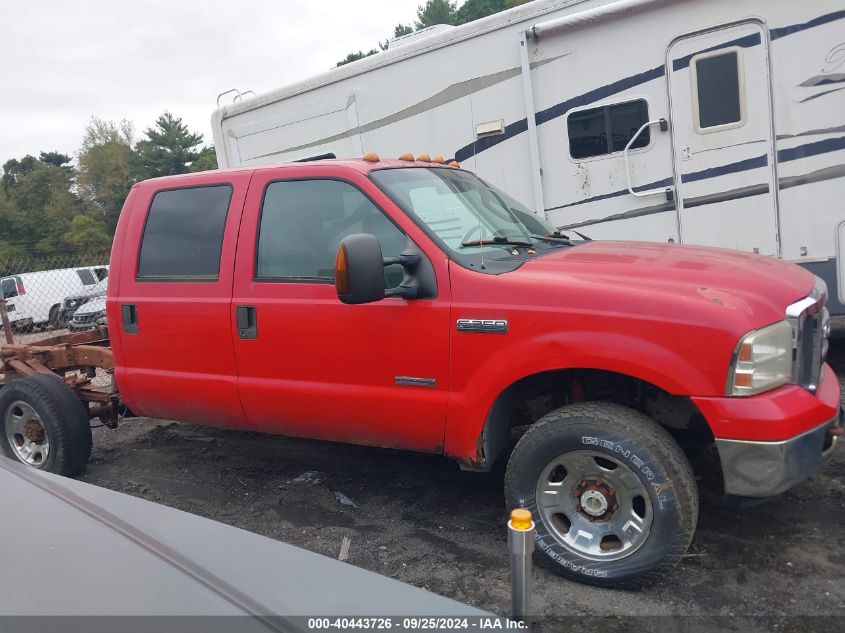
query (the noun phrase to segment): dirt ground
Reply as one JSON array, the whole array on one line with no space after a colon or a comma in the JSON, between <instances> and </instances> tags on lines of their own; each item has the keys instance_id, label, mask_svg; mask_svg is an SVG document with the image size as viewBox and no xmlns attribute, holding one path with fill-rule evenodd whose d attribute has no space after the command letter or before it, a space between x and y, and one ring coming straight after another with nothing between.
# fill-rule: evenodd
<instances>
[{"instance_id":1,"label":"dirt ground","mask_svg":"<svg viewBox=\"0 0 845 633\"><path fill-rule=\"evenodd\" d=\"M352 538L348 562L503 615L509 611L509 562L506 544L506 518L500 473L482 475L462 472L449 460L435 456L278 437L145 419L125 422L118 430L96 429L93 456L82 480L185 510L336 558L344 536ZM821 473L784 495L754 509L730 510L709 497L703 499L697 533L687 558L659 584L636 591L598 589L566 581L542 569L536 569L531 610L543 616L573 616L576 622L597 622L592 616L614 616L600 621L622 623L626 629L654 630L657 620L628 626L633 621L615 616L708 616L683 620L685 625L670 630L690 630L689 621L707 622L706 630L755 630L728 616L762 618L769 626L789 629L809 616L845 616L845 450L840 446ZM833 345L831 360L841 377L845 376L845 340Z\"/></svg>"}]
</instances>

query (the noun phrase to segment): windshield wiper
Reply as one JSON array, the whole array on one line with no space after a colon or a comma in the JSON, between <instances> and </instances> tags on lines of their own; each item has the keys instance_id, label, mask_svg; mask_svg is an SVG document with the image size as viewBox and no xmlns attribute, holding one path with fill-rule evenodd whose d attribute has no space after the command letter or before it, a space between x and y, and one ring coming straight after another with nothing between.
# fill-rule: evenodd
<instances>
[{"instance_id":1,"label":"windshield wiper","mask_svg":"<svg viewBox=\"0 0 845 633\"><path fill-rule=\"evenodd\" d=\"M511 240L510 238L502 236L497 236L490 239L474 240L461 243L461 247L467 247L493 245L515 246L524 247L529 247L533 246L533 243L519 240Z\"/></svg>"},{"instance_id":2,"label":"windshield wiper","mask_svg":"<svg viewBox=\"0 0 845 633\"><path fill-rule=\"evenodd\" d=\"M547 242L566 245L571 245L571 240L564 236L559 234L557 235L553 234L545 235L533 235L532 233L531 237L535 239Z\"/></svg>"}]
</instances>

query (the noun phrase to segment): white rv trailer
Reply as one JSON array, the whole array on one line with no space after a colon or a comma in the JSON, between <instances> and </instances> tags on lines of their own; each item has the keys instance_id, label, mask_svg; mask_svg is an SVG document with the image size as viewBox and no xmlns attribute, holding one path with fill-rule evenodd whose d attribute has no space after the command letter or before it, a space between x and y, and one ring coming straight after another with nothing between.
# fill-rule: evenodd
<instances>
[{"instance_id":1,"label":"white rv trailer","mask_svg":"<svg viewBox=\"0 0 845 633\"><path fill-rule=\"evenodd\" d=\"M440 28L428 37L394 41L389 50L284 88L218 109L211 118L220 167L301 160L328 153L344 158L374 151L387 158L414 151L451 158L533 207L558 227L579 230L594 238L637 239L711 245L777 256L803 265L828 281L831 312L845 314L845 263L845 8L840 0L538 0L457 28Z\"/></svg>"}]
</instances>

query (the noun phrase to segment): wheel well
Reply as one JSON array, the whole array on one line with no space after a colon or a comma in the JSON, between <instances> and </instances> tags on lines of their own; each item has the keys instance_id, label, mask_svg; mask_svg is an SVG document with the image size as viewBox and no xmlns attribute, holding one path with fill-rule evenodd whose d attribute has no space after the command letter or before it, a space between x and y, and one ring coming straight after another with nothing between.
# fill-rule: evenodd
<instances>
[{"instance_id":1,"label":"wheel well","mask_svg":"<svg viewBox=\"0 0 845 633\"><path fill-rule=\"evenodd\" d=\"M498 459L509 453L517 441L529 426L548 413L560 407L577 402L594 401L612 402L633 408L647 415L668 430L679 443L691 461L714 444L714 439L706 420L692 401L687 396L675 396L652 384L634 377L609 371L590 369L568 369L540 373L525 377L510 385L499 395L491 408L483 430L481 463L484 469L490 469Z\"/></svg>"}]
</instances>

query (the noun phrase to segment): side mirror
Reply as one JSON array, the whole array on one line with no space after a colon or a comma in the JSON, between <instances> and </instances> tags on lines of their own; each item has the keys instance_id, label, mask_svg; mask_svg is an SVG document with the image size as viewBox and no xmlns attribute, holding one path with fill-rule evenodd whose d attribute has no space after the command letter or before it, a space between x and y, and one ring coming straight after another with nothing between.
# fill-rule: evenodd
<instances>
[{"instance_id":1,"label":"side mirror","mask_svg":"<svg viewBox=\"0 0 845 633\"><path fill-rule=\"evenodd\" d=\"M384 261L379 242L374 235L361 233L348 236L342 240L337 253L335 268L335 284L338 297L344 304L359 304L377 302L385 297L384 278Z\"/></svg>"},{"instance_id":2,"label":"side mirror","mask_svg":"<svg viewBox=\"0 0 845 633\"><path fill-rule=\"evenodd\" d=\"M407 299L415 299L423 296L418 275L421 261L420 255L406 248L399 256L384 258L378 240L374 235L361 233L351 235L342 240L337 254L335 268L335 283L338 296L341 301L348 304L373 303L386 297L399 297ZM398 287L385 290L384 267L395 264L401 265L404 271L402 281ZM435 289L430 296L437 294Z\"/></svg>"}]
</instances>

